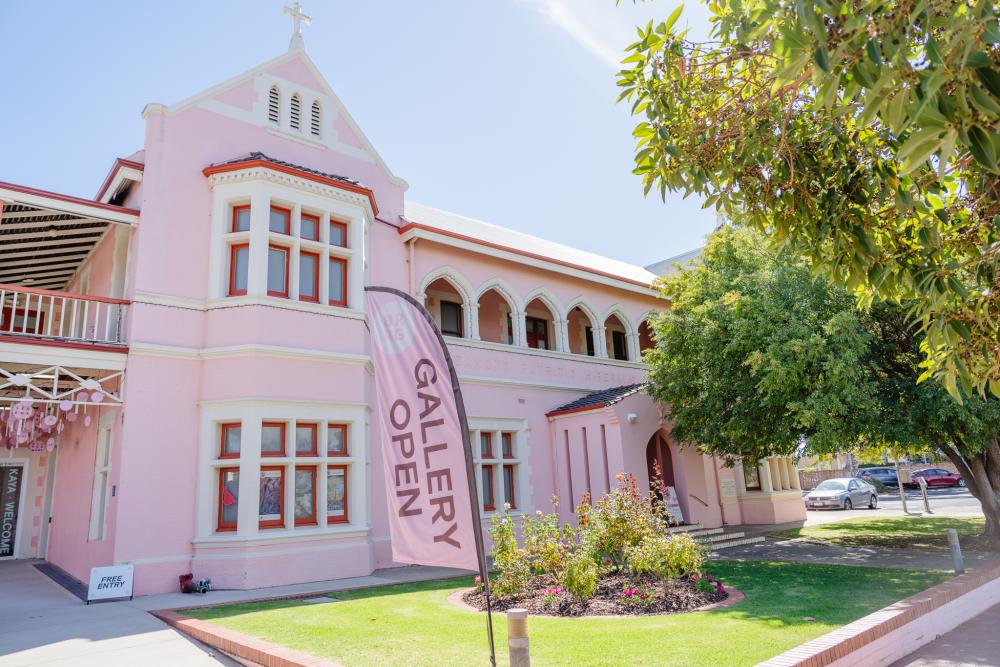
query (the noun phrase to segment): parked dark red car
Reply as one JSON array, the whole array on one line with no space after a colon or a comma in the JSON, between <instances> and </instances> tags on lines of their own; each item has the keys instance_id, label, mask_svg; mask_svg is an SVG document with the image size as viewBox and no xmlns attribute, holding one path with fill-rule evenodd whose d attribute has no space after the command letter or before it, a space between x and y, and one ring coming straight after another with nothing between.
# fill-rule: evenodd
<instances>
[{"instance_id":1,"label":"parked dark red car","mask_svg":"<svg viewBox=\"0 0 1000 667\"><path fill-rule=\"evenodd\" d=\"M958 486L959 487L965 487L965 482L959 474L943 469L932 469L919 470L911 473L911 482L905 485L911 487L917 487L919 483L917 478L925 479L928 487Z\"/></svg>"}]
</instances>

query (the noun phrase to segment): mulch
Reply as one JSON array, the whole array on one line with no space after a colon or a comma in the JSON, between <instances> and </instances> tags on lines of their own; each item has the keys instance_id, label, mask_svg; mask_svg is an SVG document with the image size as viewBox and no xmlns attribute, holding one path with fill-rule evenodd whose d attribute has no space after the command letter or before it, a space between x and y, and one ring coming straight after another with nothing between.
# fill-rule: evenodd
<instances>
[{"instance_id":1,"label":"mulch","mask_svg":"<svg viewBox=\"0 0 1000 667\"><path fill-rule=\"evenodd\" d=\"M688 579L673 579L662 581L650 577L616 574L604 577L599 581L596 595L586 600L578 600L563 589L557 594L547 593L547 589L554 589L559 586L551 577L539 576L533 578L523 594L500 597L494 596L492 603L492 610L502 612L512 608L524 608L532 615L575 616L649 615L691 611L727 599L728 593L698 591ZM482 611L486 609L485 594L473 589L462 594L462 601L475 609ZM627 588L636 589L649 596L644 599L636 594L628 598L621 593Z\"/></svg>"}]
</instances>

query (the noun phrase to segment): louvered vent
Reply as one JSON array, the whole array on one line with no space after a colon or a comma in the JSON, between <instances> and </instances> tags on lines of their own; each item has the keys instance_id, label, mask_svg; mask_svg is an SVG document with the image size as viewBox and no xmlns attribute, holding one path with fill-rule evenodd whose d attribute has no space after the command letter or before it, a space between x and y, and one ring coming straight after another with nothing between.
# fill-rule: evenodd
<instances>
[{"instance_id":1,"label":"louvered vent","mask_svg":"<svg viewBox=\"0 0 1000 667\"><path fill-rule=\"evenodd\" d=\"M321 111L319 101L317 100L311 104L311 134L316 137L320 137L321 134L320 130L321 124Z\"/></svg>"},{"instance_id":2,"label":"louvered vent","mask_svg":"<svg viewBox=\"0 0 1000 667\"><path fill-rule=\"evenodd\" d=\"M275 125L279 124L280 114L280 94L277 86L272 86L269 92L268 111L268 120Z\"/></svg>"},{"instance_id":3,"label":"louvered vent","mask_svg":"<svg viewBox=\"0 0 1000 667\"><path fill-rule=\"evenodd\" d=\"M290 110L290 127L295 130L300 130L300 99L298 94L294 94L291 99Z\"/></svg>"}]
</instances>

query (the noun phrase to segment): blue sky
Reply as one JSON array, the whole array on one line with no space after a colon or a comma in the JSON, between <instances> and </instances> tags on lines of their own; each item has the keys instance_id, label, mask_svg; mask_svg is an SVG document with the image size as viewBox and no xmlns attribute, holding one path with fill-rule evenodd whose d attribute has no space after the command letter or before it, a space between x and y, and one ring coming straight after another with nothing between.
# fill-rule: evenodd
<instances>
[{"instance_id":1,"label":"blue sky","mask_svg":"<svg viewBox=\"0 0 1000 667\"><path fill-rule=\"evenodd\" d=\"M614 0L372 0L361 2L306 0L303 8L315 21L304 29L306 49L395 173L410 182L410 199L642 265L698 247L716 221L696 200L643 198L639 178L631 174L633 122L625 105L616 105L615 64L638 23L665 18L678 3L672 0L615 6ZM92 197L114 159L142 147L141 109L149 102L174 103L286 51L291 29L280 0L172 0L168 2L38 0L0 3L0 25L15 26L0 42L6 96L0 133L0 180L86 197ZM697 38L707 34L707 9L689 1L680 22Z\"/></svg>"}]
</instances>

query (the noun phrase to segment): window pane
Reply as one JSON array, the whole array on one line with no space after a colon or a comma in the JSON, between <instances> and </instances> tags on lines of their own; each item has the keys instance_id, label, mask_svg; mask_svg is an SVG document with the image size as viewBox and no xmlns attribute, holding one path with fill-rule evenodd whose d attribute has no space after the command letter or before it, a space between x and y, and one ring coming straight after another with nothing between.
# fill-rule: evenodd
<instances>
[{"instance_id":1,"label":"window pane","mask_svg":"<svg viewBox=\"0 0 1000 667\"><path fill-rule=\"evenodd\" d=\"M260 470L259 497L259 522L264 523L279 524L283 518L283 470Z\"/></svg>"},{"instance_id":2,"label":"window pane","mask_svg":"<svg viewBox=\"0 0 1000 667\"><path fill-rule=\"evenodd\" d=\"M743 464L743 468L745 485L747 489L760 489L759 470L756 461L744 460Z\"/></svg>"},{"instance_id":3,"label":"window pane","mask_svg":"<svg viewBox=\"0 0 1000 667\"><path fill-rule=\"evenodd\" d=\"M306 468L304 469L296 468L295 473L295 518L297 522L312 522L315 518L315 468Z\"/></svg>"},{"instance_id":4,"label":"window pane","mask_svg":"<svg viewBox=\"0 0 1000 667\"><path fill-rule=\"evenodd\" d=\"M302 213L300 221L300 236L305 239L318 240L319 217Z\"/></svg>"},{"instance_id":5,"label":"window pane","mask_svg":"<svg viewBox=\"0 0 1000 667\"><path fill-rule=\"evenodd\" d=\"M462 317L462 308L461 304L447 301L442 301L440 305L441 317L441 330L443 334L457 336L463 336Z\"/></svg>"},{"instance_id":6,"label":"window pane","mask_svg":"<svg viewBox=\"0 0 1000 667\"><path fill-rule=\"evenodd\" d=\"M335 456L345 456L348 454L346 438L346 425L336 425L332 424L328 426L327 437L327 449L328 455Z\"/></svg>"},{"instance_id":7,"label":"window pane","mask_svg":"<svg viewBox=\"0 0 1000 667\"><path fill-rule=\"evenodd\" d=\"M516 507L515 489L514 474L514 466L510 465L505 465L503 468L503 476L504 494L505 502L510 504L512 508Z\"/></svg>"},{"instance_id":8,"label":"window pane","mask_svg":"<svg viewBox=\"0 0 1000 667\"><path fill-rule=\"evenodd\" d=\"M300 299L309 300L314 301L318 299L318 265L319 259L318 255L309 253L300 253L299 260L299 295Z\"/></svg>"},{"instance_id":9,"label":"window pane","mask_svg":"<svg viewBox=\"0 0 1000 667\"><path fill-rule=\"evenodd\" d=\"M230 293L245 293L247 289L249 250L247 245L233 247L231 258L232 265L231 270L231 278Z\"/></svg>"},{"instance_id":10,"label":"window pane","mask_svg":"<svg viewBox=\"0 0 1000 667\"><path fill-rule=\"evenodd\" d=\"M327 471L327 516L331 519L342 519L346 520L347 516L346 468L332 468Z\"/></svg>"},{"instance_id":11,"label":"window pane","mask_svg":"<svg viewBox=\"0 0 1000 667\"><path fill-rule=\"evenodd\" d=\"M337 304L342 304L346 303L346 297L345 293L346 289L346 264L339 260L331 259L329 267L329 302Z\"/></svg>"},{"instance_id":12,"label":"window pane","mask_svg":"<svg viewBox=\"0 0 1000 667\"><path fill-rule=\"evenodd\" d=\"M316 425L297 425L296 430L296 434L295 449L297 454L315 454L317 449L316 446L317 429Z\"/></svg>"},{"instance_id":13,"label":"window pane","mask_svg":"<svg viewBox=\"0 0 1000 667\"><path fill-rule=\"evenodd\" d=\"M512 443L512 433L501 433L502 447L502 456L506 458L513 458Z\"/></svg>"},{"instance_id":14,"label":"window pane","mask_svg":"<svg viewBox=\"0 0 1000 667\"><path fill-rule=\"evenodd\" d=\"M286 269L288 254L287 249L274 247L269 247L268 256L268 278L267 289L269 294L278 295L287 295Z\"/></svg>"},{"instance_id":15,"label":"window pane","mask_svg":"<svg viewBox=\"0 0 1000 667\"><path fill-rule=\"evenodd\" d=\"M284 454L285 449L283 440L284 436L284 429L283 425L277 424L270 425L266 424L262 427L261 452L265 455L279 455Z\"/></svg>"},{"instance_id":16,"label":"window pane","mask_svg":"<svg viewBox=\"0 0 1000 667\"><path fill-rule=\"evenodd\" d=\"M238 426L225 425L222 431L223 435L222 452L223 455L239 455L241 447L241 428Z\"/></svg>"},{"instance_id":17,"label":"window pane","mask_svg":"<svg viewBox=\"0 0 1000 667\"><path fill-rule=\"evenodd\" d=\"M237 207L233 209L233 227L232 231L237 232L246 231L250 230L250 206L245 206L243 207Z\"/></svg>"},{"instance_id":18,"label":"window pane","mask_svg":"<svg viewBox=\"0 0 1000 667\"><path fill-rule=\"evenodd\" d=\"M273 207L270 210L269 227L270 231L285 234L289 234L290 224L290 210Z\"/></svg>"},{"instance_id":19,"label":"window pane","mask_svg":"<svg viewBox=\"0 0 1000 667\"><path fill-rule=\"evenodd\" d=\"M482 466L482 485L484 509L491 510L495 509L493 474L493 466Z\"/></svg>"},{"instance_id":20,"label":"window pane","mask_svg":"<svg viewBox=\"0 0 1000 667\"><path fill-rule=\"evenodd\" d=\"M221 473L220 479L222 488L220 490L220 524L226 524L235 525L237 520L238 510L239 482L239 471L235 470L226 470Z\"/></svg>"},{"instance_id":21,"label":"window pane","mask_svg":"<svg viewBox=\"0 0 1000 667\"><path fill-rule=\"evenodd\" d=\"M480 437L481 453L481 457L486 458L492 458L492 433L481 433Z\"/></svg>"},{"instance_id":22,"label":"window pane","mask_svg":"<svg viewBox=\"0 0 1000 667\"><path fill-rule=\"evenodd\" d=\"M626 337L624 332L612 331L613 358L617 360L627 360Z\"/></svg>"},{"instance_id":23,"label":"window pane","mask_svg":"<svg viewBox=\"0 0 1000 667\"><path fill-rule=\"evenodd\" d=\"M329 244L338 246L347 247L346 231L347 232L346 226L341 223L331 222L330 227L330 237Z\"/></svg>"}]
</instances>

